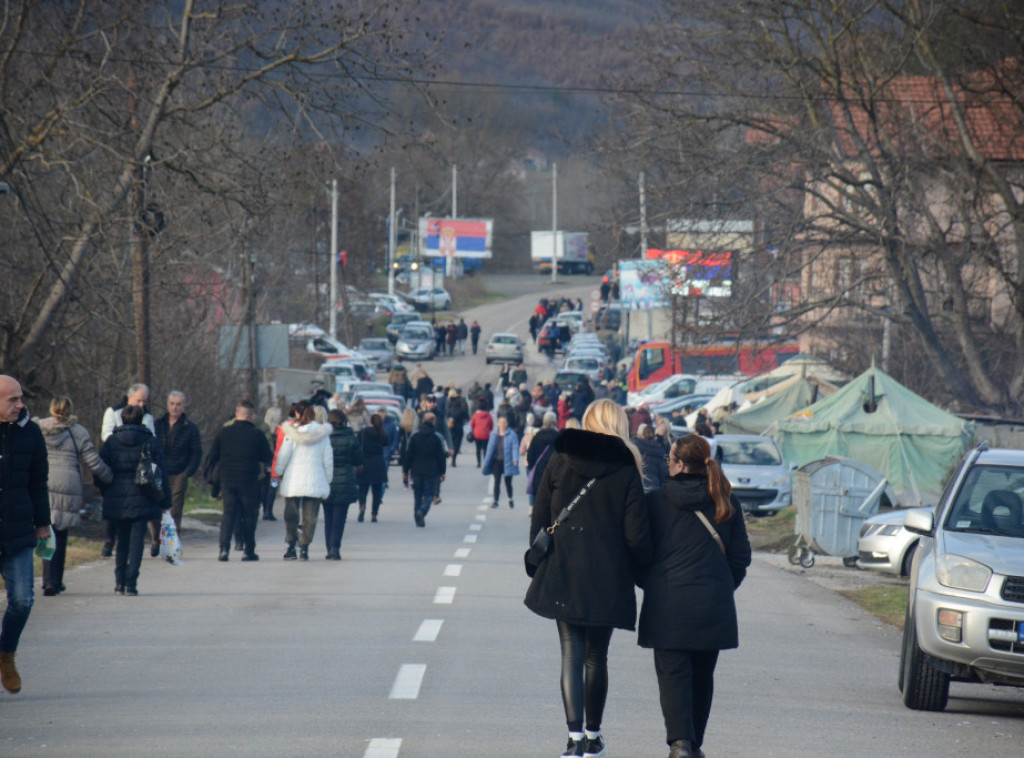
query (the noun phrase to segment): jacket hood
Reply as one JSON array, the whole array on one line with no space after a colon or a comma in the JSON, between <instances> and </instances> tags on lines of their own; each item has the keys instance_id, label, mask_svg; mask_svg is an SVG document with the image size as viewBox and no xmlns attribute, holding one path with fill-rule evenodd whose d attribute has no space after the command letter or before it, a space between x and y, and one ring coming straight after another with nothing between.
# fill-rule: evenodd
<instances>
[{"instance_id":1,"label":"jacket hood","mask_svg":"<svg viewBox=\"0 0 1024 758\"><path fill-rule=\"evenodd\" d=\"M554 451L568 455L568 466L581 475L587 477L601 477L624 466L636 466L634 456L623 440L616 436L575 429L565 429L560 432L554 441Z\"/></svg>"},{"instance_id":2,"label":"jacket hood","mask_svg":"<svg viewBox=\"0 0 1024 758\"><path fill-rule=\"evenodd\" d=\"M44 436L55 436L69 429L72 425L77 423L77 416L72 416L66 420L61 420L52 416L40 420L37 423Z\"/></svg>"},{"instance_id":3,"label":"jacket hood","mask_svg":"<svg viewBox=\"0 0 1024 758\"><path fill-rule=\"evenodd\" d=\"M656 438L652 439L636 438L634 442L643 455L668 455L668 449Z\"/></svg>"},{"instance_id":4,"label":"jacket hood","mask_svg":"<svg viewBox=\"0 0 1024 758\"><path fill-rule=\"evenodd\" d=\"M350 426L346 425L339 428L331 428L330 436L354 436L354 432Z\"/></svg>"},{"instance_id":5,"label":"jacket hood","mask_svg":"<svg viewBox=\"0 0 1024 758\"><path fill-rule=\"evenodd\" d=\"M707 506L710 501L710 495L706 476L702 474L679 473L664 482L661 491L672 504L683 510L699 510Z\"/></svg>"},{"instance_id":6,"label":"jacket hood","mask_svg":"<svg viewBox=\"0 0 1024 758\"><path fill-rule=\"evenodd\" d=\"M304 426L285 425L282 427L284 431L284 435L296 445L313 445L326 438L330 435L332 427L313 421Z\"/></svg>"}]
</instances>

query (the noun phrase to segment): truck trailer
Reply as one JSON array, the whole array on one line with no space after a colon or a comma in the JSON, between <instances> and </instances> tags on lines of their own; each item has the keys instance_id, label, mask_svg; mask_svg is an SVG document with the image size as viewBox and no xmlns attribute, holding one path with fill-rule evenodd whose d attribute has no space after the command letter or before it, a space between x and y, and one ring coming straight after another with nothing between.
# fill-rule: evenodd
<instances>
[{"instance_id":1,"label":"truck trailer","mask_svg":"<svg viewBox=\"0 0 1024 758\"><path fill-rule=\"evenodd\" d=\"M594 261L589 249L587 233L573 232L531 231L531 259L535 270L542 274L551 272L551 263L553 255L557 263L559 273L577 273L591 275L594 268Z\"/></svg>"}]
</instances>

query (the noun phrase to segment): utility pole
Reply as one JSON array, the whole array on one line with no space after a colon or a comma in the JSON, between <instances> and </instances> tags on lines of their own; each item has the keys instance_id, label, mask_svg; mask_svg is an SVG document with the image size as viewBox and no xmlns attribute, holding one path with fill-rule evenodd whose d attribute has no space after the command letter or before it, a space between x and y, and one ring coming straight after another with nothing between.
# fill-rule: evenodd
<instances>
[{"instance_id":1,"label":"utility pole","mask_svg":"<svg viewBox=\"0 0 1024 758\"><path fill-rule=\"evenodd\" d=\"M388 286L388 295L394 295L395 287L395 275L394 270L396 243L396 170L393 166L390 171L390 208L388 228L389 233L387 258Z\"/></svg>"},{"instance_id":2,"label":"utility pole","mask_svg":"<svg viewBox=\"0 0 1024 758\"><path fill-rule=\"evenodd\" d=\"M254 266L248 244L248 232L250 225L247 217L243 230L241 267L244 309L244 317L246 328L248 363L248 375L247 380L248 398L254 403L258 401L259 393L259 386L258 382L259 370L256 328L255 285Z\"/></svg>"},{"instance_id":3,"label":"utility pole","mask_svg":"<svg viewBox=\"0 0 1024 758\"><path fill-rule=\"evenodd\" d=\"M552 163L552 234L551 283L555 284L557 280L557 262L558 240L557 193L557 163Z\"/></svg>"},{"instance_id":4,"label":"utility pole","mask_svg":"<svg viewBox=\"0 0 1024 758\"><path fill-rule=\"evenodd\" d=\"M337 338L337 312L338 292L337 269L337 246L338 201L337 180L333 179L331 185L330 197L331 201L331 234L329 255L330 291L329 332L332 338Z\"/></svg>"},{"instance_id":5,"label":"utility pole","mask_svg":"<svg viewBox=\"0 0 1024 758\"><path fill-rule=\"evenodd\" d=\"M146 205L146 192L147 170L150 157L146 156L143 162L135 171L135 180L133 184L132 199L131 247L133 294L136 341L136 374L139 382L149 385L151 381L151 342L150 297L151 277L148 230L143 223L143 215Z\"/></svg>"},{"instance_id":6,"label":"utility pole","mask_svg":"<svg viewBox=\"0 0 1024 758\"><path fill-rule=\"evenodd\" d=\"M452 219L458 219L457 194L457 165L453 163L452 168ZM454 250L452 253L445 258L445 276L451 275L454 256Z\"/></svg>"},{"instance_id":7,"label":"utility pole","mask_svg":"<svg viewBox=\"0 0 1024 758\"><path fill-rule=\"evenodd\" d=\"M648 234L646 205L645 176L644 172L640 172L639 177L639 195L641 219L641 241L639 255L640 260L645 260L648 247ZM652 313L649 308L646 315L647 325L647 340L652 339Z\"/></svg>"}]
</instances>

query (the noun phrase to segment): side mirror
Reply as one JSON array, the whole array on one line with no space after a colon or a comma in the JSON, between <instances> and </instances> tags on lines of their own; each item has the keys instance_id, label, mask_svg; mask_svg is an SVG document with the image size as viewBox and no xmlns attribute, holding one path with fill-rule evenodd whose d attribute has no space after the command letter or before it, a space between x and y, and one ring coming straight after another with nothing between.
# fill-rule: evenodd
<instances>
[{"instance_id":1,"label":"side mirror","mask_svg":"<svg viewBox=\"0 0 1024 758\"><path fill-rule=\"evenodd\" d=\"M932 537L934 529L934 514L931 510L915 509L907 513L904 520L904 528L911 532L924 536Z\"/></svg>"}]
</instances>

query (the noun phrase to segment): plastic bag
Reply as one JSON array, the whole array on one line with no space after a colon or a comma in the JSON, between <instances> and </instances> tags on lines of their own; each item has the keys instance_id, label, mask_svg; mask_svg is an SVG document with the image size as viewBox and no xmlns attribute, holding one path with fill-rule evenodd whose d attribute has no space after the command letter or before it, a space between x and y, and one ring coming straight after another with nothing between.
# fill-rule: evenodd
<instances>
[{"instance_id":1,"label":"plastic bag","mask_svg":"<svg viewBox=\"0 0 1024 758\"><path fill-rule=\"evenodd\" d=\"M55 540L55 536L53 528L51 526L48 538L44 540L38 538L34 549L34 553L43 560L51 560L54 554L56 545Z\"/></svg>"},{"instance_id":2,"label":"plastic bag","mask_svg":"<svg viewBox=\"0 0 1024 758\"><path fill-rule=\"evenodd\" d=\"M170 563L177 566L184 565L183 553L177 529L169 510L163 510L161 519L159 555L165 558Z\"/></svg>"}]
</instances>

